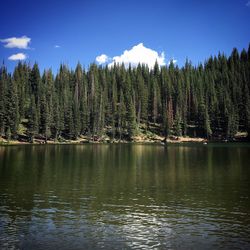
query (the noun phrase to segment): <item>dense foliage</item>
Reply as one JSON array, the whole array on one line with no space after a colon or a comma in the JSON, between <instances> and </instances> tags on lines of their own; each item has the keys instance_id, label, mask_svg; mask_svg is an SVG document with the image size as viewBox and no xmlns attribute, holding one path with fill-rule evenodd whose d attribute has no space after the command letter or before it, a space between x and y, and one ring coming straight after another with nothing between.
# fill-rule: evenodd
<instances>
[{"instance_id":1,"label":"dense foliage","mask_svg":"<svg viewBox=\"0 0 250 250\"><path fill-rule=\"evenodd\" d=\"M28 64L20 62L10 75L5 66L0 67L0 136L16 139L22 135L28 136L31 141L37 136L54 139L63 138L75 139L82 135L99 137L105 134L112 138L129 139L141 131L145 132L150 131L166 136L173 135L232 138L237 131L250 131L250 46L247 52L244 48L240 54L234 48L229 58L220 53L217 57L210 57L206 62L195 67L187 61L184 67L179 68L172 63L166 67L159 67L156 62L154 69L150 69L145 65L139 65L135 68L130 67L126 69L123 64L112 67L99 67L93 64L85 71L79 63L74 71L70 70L67 66L62 65L54 78L51 70L45 70L41 76L37 63L31 68Z\"/></svg>"}]
</instances>

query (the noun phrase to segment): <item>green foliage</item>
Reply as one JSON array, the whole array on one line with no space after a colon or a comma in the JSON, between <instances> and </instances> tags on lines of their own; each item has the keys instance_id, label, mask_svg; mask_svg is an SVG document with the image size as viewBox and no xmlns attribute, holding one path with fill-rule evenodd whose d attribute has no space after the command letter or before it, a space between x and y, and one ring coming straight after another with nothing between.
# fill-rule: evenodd
<instances>
[{"instance_id":1,"label":"green foliage","mask_svg":"<svg viewBox=\"0 0 250 250\"><path fill-rule=\"evenodd\" d=\"M181 117L178 109L177 108L176 117L174 123L174 134L177 136L181 136L182 134L182 125L181 127L182 122L181 121Z\"/></svg>"},{"instance_id":2,"label":"green foliage","mask_svg":"<svg viewBox=\"0 0 250 250\"><path fill-rule=\"evenodd\" d=\"M39 117L34 95L32 95L31 98L31 103L29 111L29 115L28 117L29 121L28 125L29 125L28 129L30 138L30 142L33 142L34 138L34 136L36 136L38 132L39 123L38 118Z\"/></svg>"},{"instance_id":3,"label":"green foliage","mask_svg":"<svg viewBox=\"0 0 250 250\"><path fill-rule=\"evenodd\" d=\"M59 71L54 77L51 70L45 70L41 76L37 62L31 69L26 63L18 63L12 74L8 74L6 67L3 65L0 70L0 136L8 138L15 138L20 134L26 133L32 142L36 135L46 140L63 138L75 139L84 135L93 136L94 139L102 136L106 133L113 139L130 139L139 132L139 127L144 127L148 133L153 132L167 137L172 134L177 136L186 135L195 135L210 138L214 137L233 138L237 131L247 131L250 136L250 46L247 52L244 48L240 54L235 48L229 57L219 53L218 57L211 57L202 65L194 67L188 60L183 68L178 68L171 62L169 66L161 67L156 63L153 69L149 69L147 65L139 65L135 68L130 67L126 69L124 65L115 65L111 68L107 67L99 67L93 64L85 71L79 63L75 70L69 70L66 65L61 65ZM25 128L20 133L20 126Z\"/></svg>"}]
</instances>

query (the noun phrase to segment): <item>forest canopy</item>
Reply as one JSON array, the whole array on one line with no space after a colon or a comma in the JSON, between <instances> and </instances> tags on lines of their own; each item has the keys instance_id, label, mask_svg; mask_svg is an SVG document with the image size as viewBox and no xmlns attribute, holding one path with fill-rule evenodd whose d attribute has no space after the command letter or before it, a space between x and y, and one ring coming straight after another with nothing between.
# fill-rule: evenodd
<instances>
[{"instance_id":1,"label":"forest canopy","mask_svg":"<svg viewBox=\"0 0 250 250\"><path fill-rule=\"evenodd\" d=\"M184 66L180 68L171 62L168 66L160 67L156 62L153 69L149 69L147 65L140 64L136 67L125 68L124 64L104 67L91 64L88 69L84 69L78 62L75 71L62 64L55 76L50 68L41 73L36 62L32 67L26 63L19 62L12 73L8 73L7 69L3 64L0 70L0 137L15 139L25 136L32 142L37 137L57 140L61 138L77 140L80 136L99 137L105 135L113 139L131 140L137 134L151 132L167 137L171 135L211 138L233 138L238 131L248 132L250 136L250 45L247 52L244 48L239 54L236 47L228 57L220 53L216 56L211 57L202 64L194 66L187 60Z\"/></svg>"}]
</instances>

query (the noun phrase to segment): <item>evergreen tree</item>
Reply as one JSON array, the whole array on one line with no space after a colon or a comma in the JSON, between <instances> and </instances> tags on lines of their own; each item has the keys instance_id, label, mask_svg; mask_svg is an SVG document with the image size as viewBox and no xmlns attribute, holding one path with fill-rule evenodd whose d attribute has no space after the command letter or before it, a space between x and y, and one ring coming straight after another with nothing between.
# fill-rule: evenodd
<instances>
[{"instance_id":1,"label":"evergreen tree","mask_svg":"<svg viewBox=\"0 0 250 250\"><path fill-rule=\"evenodd\" d=\"M40 90L40 81L41 81L39 68L37 63L35 63L31 71L29 80L30 82L30 89L31 95L34 95L35 99L36 106L38 103L38 98Z\"/></svg>"},{"instance_id":2,"label":"evergreen tree","mask_svg":"<svg viewBox=\"0 0 250 250\"><path fill-rule=\"evenodd\" d=\"M174 133L176 136L180 136L182 135L181 118L178 106L177 108L176 115L174 123Z\"/></svg>"},{"instance_id":3,"label":"evergreen tree","mask_svg":"<svg viewBox=\"0 0 250 250\"><path fill-rule=\"evenodd\" d=\"M5 126L6 108L7 110L6 101L7 83L8 80L6 79L8 78L7 74L7 70L4 65L0 68L0 136L4 136L5 134ZM8 127L8 124L7 125Z\"/></svg>"},{"instance_id":4,"label":"evergreen tree","mask_svg":"<svg viewBox=\"0 0 250 250\"><path fill-rule=\"evenodd\" d=\"M16 82L12 80L10 76L8 78L8 87L6 99L6 123L7 124L6 131L9 129L12 136L15 140L17 137L17 135L19 123L19 110L18 99Z\"/></svg>"},{"instance_id":5,"label":"evergreen tree","mask_svg":"<svg viewBox=\"0 0 250 250\"><path fill-rule=\"evenodd\" d=\"M38 123L38 112L35 100L35 96L33 94L31 97L31 103L29 111L29 126L28 128L30 140L33 144L34 136L36 136L38 132L38 128L39 124Z\"/></svg>"}]
</instances>

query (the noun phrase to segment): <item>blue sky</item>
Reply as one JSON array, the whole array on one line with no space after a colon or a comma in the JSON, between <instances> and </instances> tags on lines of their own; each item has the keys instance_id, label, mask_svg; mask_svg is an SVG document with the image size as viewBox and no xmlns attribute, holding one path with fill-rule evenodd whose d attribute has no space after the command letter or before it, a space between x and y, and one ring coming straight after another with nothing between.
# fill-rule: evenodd
<instances>
[{"instance_id":1,"label":"blue sky","mask_svg":"<svg viewBox=\"0 0 250 250\"><path fill-rule=\"evenodd\" d=\"M0 20L1 24L0 35L0 60L4 60L10 72L18 61L10 60L12 55L23 53L27 57L26 61L31 63L38 62L42 70L51 67L55 73L59 67L60 63L65 63L74 68L78 61L85 67L95 61L96 57L105 54L111 64L114 56L121 60L125 57L120 57L124 51L134 48L127 59L136 57L138 53L145 53L150 56L153 50L163 60L162 64L167 64L169 60L176 59L179 66L183 65L187 57L195 64L202 62L211 55L215 55L220 51L229 55L233 47L247 49L250 41L250 0L228 0L224 1L214 0L205 1L157 0L145 1L127 0L122 1L94 0L89 1L65 0L38 1L18 0L7 1L1 1L1 11ZM19 39L24 36L30 38L30 42L23 46L8 48L4 47L9 43L6 39L15 37ZM142 43L141 47L133 47ZM55 49L55 45L60 46Z\"/></svg>"}]
</instances>

